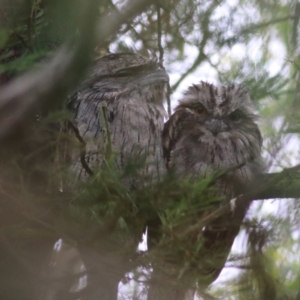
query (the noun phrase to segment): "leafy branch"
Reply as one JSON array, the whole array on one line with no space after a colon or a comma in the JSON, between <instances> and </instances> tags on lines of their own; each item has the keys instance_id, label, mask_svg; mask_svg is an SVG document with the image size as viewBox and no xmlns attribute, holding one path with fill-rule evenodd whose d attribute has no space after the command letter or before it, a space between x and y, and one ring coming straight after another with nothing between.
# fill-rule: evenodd
<instances>
[{"instance_id":1,"label":"leafy branch","mask_svg":"<svg viewBox=\"0 0 300 300\"><path fill-rule=\"evenodd\" d=\"M142 11L154 1L142 0L140 1L131 1L128 5L126 10L122 14L115 12L99 21L97 21L97 9L98 1L90 1L85 4L85 16L81 25L81 38L76 48L73 51L71 46L67 44L61 47L52 59L37 70L28 72L15 79L2 87L0 99L0 139L8 135L11 131L14 128L38 105L42 107L53 106L62 102L67 93L80 79L90 62L90 53L96 43L101 46L110 35L116 32L121 25Z\"/></svg>"}]
</instances>

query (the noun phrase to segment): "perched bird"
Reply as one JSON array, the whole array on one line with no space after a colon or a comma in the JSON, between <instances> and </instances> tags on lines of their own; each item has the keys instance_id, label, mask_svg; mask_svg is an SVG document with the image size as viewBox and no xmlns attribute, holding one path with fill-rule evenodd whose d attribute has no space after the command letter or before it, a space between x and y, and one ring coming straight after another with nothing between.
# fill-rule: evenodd
<instances>
[{"instance_id":1,"label":"perched bird","mask_svg":"<svg viewBox=\"0 0 300 300\"><path fill-rule=\"evenodd\" d=\"M83 157L78 158L74 168L79 177L84 177L96 167L101 167L109 154L114 154L117 167L121 169L133 160L138 161L143 165L141 173L157 178L163 174L164 170L163 157L161 145L161 134L166 113L163 105L166 85L169 79L166 71L161 68L159 64L137 54L129 53L108 54L95 62L89 77L72 97L72 105L75 111L74 123L85 143L85 152ZM86 166L82 164L84 158ZM135 180L133 179L131 183L133 186Z\"/></svg>"},{"instance_id":2,"label":"perched bird","mask_svg":"<svg viewBox=\"0 0 300 300\"><path fill-rule=\"evenodd\" d=\"M224 173L215 181L216 195L223 196L221 203L211 208L210 212L227 203L241 193L243 187L252 179L263 171L264 166L261 155L262 137L256 122L257 118L252 101L247 90L243 87L232 85L218 87L202 81L198 84L190 86L180 101L173 114L166 123L163 130L163 151L168 169L173 171L181 178L189 178L194 181L209 177L217 173ZM245 204L234 209L232 213L220 217L203 228L199 228L199 232L202 232L203 243L198 253L196 270L188 270L185 272L194 271L198 280L197 284L200 289L208 286L216 279L224 266L235 238L239 231L240 227L249 205ZM157 286L150 290L148 300L171 299L176 300L193 299L193 293L188 296L186 291L190 288L195 287L195 282L188 286L177 284L186 282L184 274L179 280L168 286L159 279L162 286L160 290ZM158 278L163 278L161 274L154 275ZM199 213L199 218L203 217L203 211ZM179 274L173 277L178 278Z\"/></svg>"},{"instance_id":3,"label":"perched bird","mask_svg":"<svg viewBox=\"0 0 300 300\"><path fill-rule=\"evenodd\" d=\"M71 163L72 169L80 180L85 180L112 161L115 168L122 171L129 165L137 168L137 172L123 180L129 191L133 189L138 185L148 185L152 182L157 182L163 175L166 169L164 164L161 134L166 114L163 104L165 97L166 85L170 79L165 70L156 62L134 53L118 53L106 55L95 62L89 72L89 76L73 94L70 98L69 106L74 113L74 120L68 124L81 144L77 151L72 151ZM116 300L118 292L118 283L128 270L125 256L123 255L119 244L114 242L109 235L102 234L102 239L78 246L87 271L90 288L88 292L88 299ZM141 228L136 240L140 239L143 228ZM133 253L138 245L133 243Z\"/></svg>"}]
</instances>

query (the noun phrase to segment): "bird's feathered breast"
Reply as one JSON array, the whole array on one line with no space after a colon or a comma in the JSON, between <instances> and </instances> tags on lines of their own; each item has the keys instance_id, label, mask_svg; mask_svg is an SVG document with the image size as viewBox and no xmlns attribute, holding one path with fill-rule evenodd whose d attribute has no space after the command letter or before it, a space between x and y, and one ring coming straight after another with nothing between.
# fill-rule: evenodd
<instances>
[{"instance_id":1,"label":"bird's feathered breast","mask_svg":"<svg viewBox=\"0 0 300 300\"><path fill-rule=\"evenodd\" d=\"M86 144L86 159L92 168L103 164L103 157L107 143L111 143L111 149L118 167L123 168L130 160L134 160L136 156L145 161L144 172L158 172L162 165L161 132L163 127L165 112L163 105L165 94L165 87L168 81L168 75L158 64L136 54L124 54L109 55L98 60L91 71L91 76L85 80L75 95L73 103L75 110L75 123ZM78 160L76 167L78 173L86 173Z\"/></svg>"}]
</instances>

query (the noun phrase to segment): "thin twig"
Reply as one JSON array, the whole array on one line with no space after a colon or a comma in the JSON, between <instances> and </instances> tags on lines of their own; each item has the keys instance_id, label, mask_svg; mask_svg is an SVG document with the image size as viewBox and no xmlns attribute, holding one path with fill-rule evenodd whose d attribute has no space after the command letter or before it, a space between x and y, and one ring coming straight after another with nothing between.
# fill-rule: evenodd
<instances>
[{"instance_id":1,"label":"thin twig","mask_svg":"<svg viewBox=\"0 0 300 300\"><path fill-rule=\"evenodd\" d=\"M80 142L82 145L82 147L80 153L80 160L83 167L87 173L91 176L95 173L91 170L91 169L87 163L85 159L86 151L86 144L82 137L81 136L79 131L77 127L70 121L68 121L68 124L70 128L74 131L76 137Z\"/></svg>"},{"instance_id":2,"label":"thin twig","mask_svg":"<svg viewBox=\"0 0 300 300\"><path fill-rule=\"evenodd\" d=\"M286 178L290 177L294 175L299 176L300 164L290 168L285 169L279 173L268 174L264 174L263 178L257 178L250 183L249 186L245 187L245 194L240 195L228 203L213 211L213 212L202 218L196 223L190 226L176 235L177 238L187 237L186 236L192 233L198 233L203 228L220 217L225 215L229 213L234 213L239 211L239 208L248 206L252 201L257 200L264 200L274 198L273 192L277 184L282 180ZM283 195L279 198L282 198L292 196L298 196L300 199L300 188L297 189L297 195ZM168 239L159 245L162 246L169 242Z\"/></svg>"},{"instance_id":3,"label":"thin twig","mask_svg":"<svg viewBox=\"0 0 300 300\"><path fill-rule=\"evenodd\" d=\"M263 22L256 24L252 24L249 26L240 30L238 34L244 34L248 33L252 31L256 33L257 33L257 30L268 26L271 25L273 25L277 23L288 21L294 19L298 19L300 16L298 15L286 15L288 16L277 18L275 18L265 22Z\"/></svg>"},{"instance_id":4,"label":"thin twig","mask_svg":"<svg viewBox=\"0 0 300 300\"><path fill-rule=\"evenodd\" d=\"M122 14L118 11L114 11L106 17L101 19L97 26L98 30L97 31L97 45L102 46L106 43L106 39L111 35L117 32L121 25L128 22L132 18L138 14L144 11L147 7L155 2L155 0L132 0L126 5L126 9Z\"/></svg>"},{"instance_id":5,"label":"thin twig","mask_svg":"<svg viewBox=\"0 0 300 300\"><path fill-rule=\"evenodd\" d=\"M156 5L157 13L157 28L158 42L159 60L160 65L163 66L163 62L164 52L162 45L162 40L161 42L162 36L161 18L161 10L159 4Z\"/></svg>"},{"instance_id":6,"label":"thin twig","mask_svg":"<svg viewBox=\"0 0 300 300\"><path fill-rule=\"evenodd\" d=\"M161 15L161 9L159 4L156 5L157 13L157 29L158 43L159 59L159 63L162 68L165 69L163 64L164 56L164 50L162 46L162 34ZM167 102L167 110L169 118L170 118L171 114L171 99L170 101L171 89L170 84L168 81L167 88L166 98Z\"/></svg>"},{"instance_id":7,"label":"thin twig","mask_svg":"<svg viewBox=\"0 0 300 300\"><path fill-rule=\"evenodd\" d=\"M199 46L199 50L198 55L191 67L182 75L172 87L172 91L176 90L183 80L192 72L197 69L197 68L207 57L204 51L206 45L208 40L212 35L212 33L209 29L210 22L209 21L212 14L214 10L218 5L218 2L213 2L207 10L206 14L201 23L201 27L203 35L201 42Z\"/></svg>"}]
</instances>

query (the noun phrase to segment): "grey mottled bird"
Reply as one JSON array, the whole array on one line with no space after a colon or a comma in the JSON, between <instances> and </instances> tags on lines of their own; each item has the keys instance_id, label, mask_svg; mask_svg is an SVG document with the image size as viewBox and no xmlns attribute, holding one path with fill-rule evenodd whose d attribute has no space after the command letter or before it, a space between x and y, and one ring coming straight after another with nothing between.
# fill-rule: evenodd
<instances>
[{"instance_id":1,"label":"grey mottled bird","mask_svg":"<svg viewBox=\"0 0 300 300\"><path fill-rule=\"evenodd\" d=\"M140 162L143 167L141 173L156 178L162 175L164 167L162 161L161 134L166 113L163 106L165 87L169 79L167 73L157 63L137 54L129 53L108 54L95 62L91 71L90 77L85 81L73 98L73 104L75 108L75 124L86 144L85 160L90 169L101 167L105 163L105 159L108 154L114 154L117 166L121 169L132 160ZM85 176L89 172L82 164L82 158L78 159L74 168L79 177Z\"/></svg>"},{"instance_id":2,"label":"grey mottled bird","mask_svg":"<svg viewBox=\"0 0 300 300\"><path fill-rule=\"evenodd\" d=\"M108 160L113 160L113 164L117 169L122 170L129 165L135 165L139 167L137 172L124 181L129 190L135 188L137 184L148 184L159 179L164 174L165 166L163 161L162 140L161 133L163 129L165 113L163 105L166 87L169 78L165 70L157 63L137 54L131 53L119 53L107 55L97 60L89 70L88 77L71 96L69 105L74 113L74 119L69 124L71 131L80 143L76 151L71 147L71 168L80 180L85 180L106 166ZM80 255L85 265L88 283L87 289L80 294L88 299L117 300L118 284L126 272L130 270L130 263L128 259L128 253L131 249L134 253L144 228L140 228L139 234L131 244L128 240L126 245L121 245L113 239L109 233L102 232L101 237L94 240L79 244ZM58 290L57 298L61 297ZM60 273L67 273L67 269Z\"/></svg>"},{"instance_id":3,"label":"grey mottled bird","mask_svg":"<svg viewBox=\"0 0 300 300\"><path fill-rule=\"evenodd\" d=\"M163 105L166 87L169 79L166 71L161 68L159 64L137 54L129 53L108 54L95 62L91 71L90 76L82 85L73 98L73 104L75 108L75 124L81 137L84 141L86 150L84 154L77 155L77 161L73 167L78 177L82 178L105 164L108 156L113 155L116 167L122 169L129 164L140 165L138 176L132 176L125 183L132 189L139 183L143 184L158 180L165 170L163 159L161 133L163 129L165 113ZM91 299L99 297L109 300L117 299L119 281L126 271L126 262L120 252L119 245L113 245L109 239L101 242L99 248L93 249L83 245L80 250L88 270L96 270L96 277L90 281L95 283L97 287Z\"/></svg>"},{"instance_id":4,"label":"grey mottled bird","mask_svg":"<svg viewBox=\"0 0 300 300\"><path fill-rule=\"evenodd\" d=\"M211 176L217 172L224 171L224 175L216 181L217 194L225 197L221 205L227 203L233 198L240 194L243 186L263 171L263 164L261 154L262 138L258 127L256 123L257 117L249 94L245 88L233 85L223 86L215 86L205 82L201 82L188 88L172 116L165 124L163 132L163 149L168 169L173 170L179 177L184 178L190 176L192 180L197 180ZM236 207L233 213L220 217L204 228L199 228L200 233L202 229L203 243L198 254L197 270L193 270L198 278L198 288L205 288L215 280L224 266L232 245L248 208L247 203L242 207ZM187 299L193 299L192 295L187 296L186 291L188 287L183 285L188 282L183 275L178 281L170 285L162 283L161 291L158 287L150 289L149 300L170 299L178 300ZM195 283L190 283L189 288L195 287ZM200 219L204 212L199 212ZM160 273L156 278L162 278Z\"/></svg>"}]
</instances>

